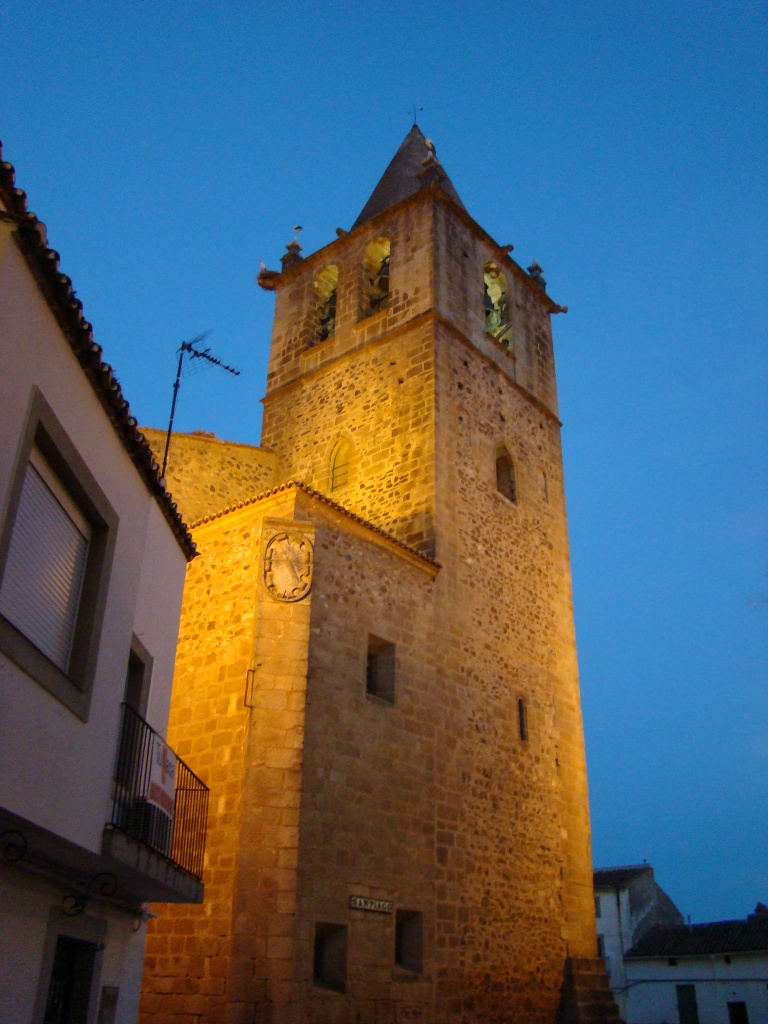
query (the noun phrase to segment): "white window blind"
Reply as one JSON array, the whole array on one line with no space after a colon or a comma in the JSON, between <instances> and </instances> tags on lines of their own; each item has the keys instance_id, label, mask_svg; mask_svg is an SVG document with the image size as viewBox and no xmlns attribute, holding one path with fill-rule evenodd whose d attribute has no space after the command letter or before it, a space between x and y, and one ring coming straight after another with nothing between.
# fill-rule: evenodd
<instances>
[{"instance_id":1,"label":"white window blind","mask_svg":"<svg viewBox=\"0 0 768 1024\"><path fill-rule=\"evenodd\" d=\"M90 526L38 450L34 448L28 463L0 591L0 612L56 665L64 672L68 670L91 533Z\"/></svg>"}]
</instances>

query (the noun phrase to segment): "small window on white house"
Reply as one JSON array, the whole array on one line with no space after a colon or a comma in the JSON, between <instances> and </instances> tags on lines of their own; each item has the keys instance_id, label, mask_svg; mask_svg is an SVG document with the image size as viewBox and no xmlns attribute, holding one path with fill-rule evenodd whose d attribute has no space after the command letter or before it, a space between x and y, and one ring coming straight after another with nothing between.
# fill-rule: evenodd
<instances>
[{"instance_id":1,"label":"small window on white house","mask_svg":"<svg viewBox=\"0 0 768 1024\"><path fill-rule=\"evenodd\" d=\"M33 447L26 469L0 589L0 612L66 675L69 668L91 536L91 526L66 491L37 447Z\"/></svg>"},{"instance_id":2,"label":"small window on white house","mask_svg":"<svg viewBox=\"0 0 768 1024\"><path fill-rule=\"evenodd\" d=\"M36 387L32 391L27 425L19 447L23 454L15 467L6 514L0 530L0 650L22 670L84 721L88 715L109 588L119 520L98 482L41 393Z\"/></svg>"}]
</instances>

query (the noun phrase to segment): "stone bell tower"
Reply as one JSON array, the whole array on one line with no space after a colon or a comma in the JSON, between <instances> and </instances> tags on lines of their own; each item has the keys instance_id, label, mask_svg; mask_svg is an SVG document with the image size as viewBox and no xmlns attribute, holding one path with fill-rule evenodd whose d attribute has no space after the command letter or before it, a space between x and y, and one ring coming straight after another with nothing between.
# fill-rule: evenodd
<instances>
[{"instance_id":1,"label":"stone bell tower","mask_svg":"<svg viewBox=\"0 0 768 1024\"><path fill-rule=\"evenodd\" d=\"M202 557L191 567L182 628L172 732L177 748L188 737L192 765L203 689L225 717L229 747L212 741L209 776L201 752L199 772L211 787L210 857L217 879L206 887L213 903L193 926L210 958L191 957L187 976L223 978L203 1009L205 1021L334 1022L522 1022L532 1024L615 1020L596 945L585 759L579 695L551 321L562 309L549 297L538 265L524 269L470 217L427 139L414 124L352 228L305 259L294 240L277 271L261 270L259 285L277 294L261 443L272 486L203 521L194 532Z\"/></svg>"}]
</instances>

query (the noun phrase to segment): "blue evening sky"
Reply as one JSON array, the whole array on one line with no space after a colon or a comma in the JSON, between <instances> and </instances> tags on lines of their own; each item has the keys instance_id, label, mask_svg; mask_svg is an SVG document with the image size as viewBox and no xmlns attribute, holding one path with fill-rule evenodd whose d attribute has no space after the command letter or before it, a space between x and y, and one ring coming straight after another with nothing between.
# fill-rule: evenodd
<instances>
[{"instance_id":1,"label":"blue evening sky","mask_svg":"<svg viewBox=\"0 0 768 1024\"><path fill-rule=\"evenodd\" d=\"M0 15L3 151L43 221L140 422L160 427L167 422L178 344L208 329L214 354L243 370L236 380L212 368L183 381L176 427L257 444L273 299L253 284L260 258L274 268L297 223L306 253L334 239L336 226L349 228L412 123L411 106L424 107L418 118L471 214L526 267L535 258L543 265L551 296L571 310L554 320L596 866L651 862L661 885L694 922L744 916L768 896L768 754L767 333L768 3L737 0L594 2L583 0L471 3L251 2L4 2Z\"/></svg>"}]
</instances>

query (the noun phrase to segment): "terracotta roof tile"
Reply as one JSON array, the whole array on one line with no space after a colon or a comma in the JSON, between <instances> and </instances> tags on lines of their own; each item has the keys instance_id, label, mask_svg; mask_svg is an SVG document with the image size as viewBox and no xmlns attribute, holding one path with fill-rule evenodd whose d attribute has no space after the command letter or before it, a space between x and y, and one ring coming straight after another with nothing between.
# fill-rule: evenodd
<instances>
[{"instance_id":1,"label":"terracotta roof tile","mask_svg":"<svg viewBox=\"0 0 768 1024\"><path fill-rule=\"evenodd\" d=\"M641 938L636 945L626 953L626 959L636 959L656 957L677 957L732 953L759 952L768 952L768 914L754 914L745 920L733 920L686 926L667 927L661 926L654 928Z\"/></svg>"},{"instance_id":2,"label":"terracotta roof tile","mask_svg":"<svg viewBox=\"0 0 768 1024\"><path fill-rule=\"evenodd\" d=\"M646 872L653 872L651 865L643 864L644 865L625 866L600 869L595 869L593 873L594 888L609 888L613 889L625 887L631 880Z\"/></svg>"},{"instance_id":3,"label":"terracotta roof tile","mask_svg":"<svg viewBox=\"0 0 768 1024\"><path fill-rule=\"evenodd\" d=\"M392 543L420 559L430 566L440 568L440 563L400 540L378 526L366 520L335 502L320 492L313 489L299 481L291 481L263 492L202 518L191 524L191 528L195 528L216 520L243 508L253 505L265 499L295 487L312 498L321 502L369 530L383 537Z\"/></svg>"}]
</instances>

